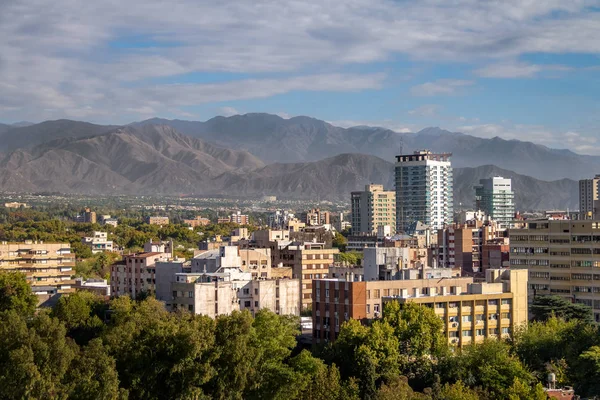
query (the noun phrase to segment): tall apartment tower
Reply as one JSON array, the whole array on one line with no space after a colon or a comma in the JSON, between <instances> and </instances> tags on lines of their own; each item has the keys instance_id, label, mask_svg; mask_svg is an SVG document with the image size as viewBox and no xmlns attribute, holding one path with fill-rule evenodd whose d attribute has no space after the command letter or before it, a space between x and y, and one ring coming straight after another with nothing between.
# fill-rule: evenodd
<instances>
[{"instance_id":1,"label":"tall apartment tower","mask_svg":"<svg viewBox=\"0 0 600 400\"><path fill-rule=\"evenodd\" d=\"M453 186L452 169L450 159L451 153L433 153L427 150L422 150L410 155L396 155L395 177L396 191L396 229L400 232L406 231L409 226L416 221L420 221L435 230L443 228L445 224L450 224L453 219Z\"/></svg>"},{"instance_id":2,"label":"tall apartment tower","mask_svg":"<svg viewBox=\"0 0 600 400\"><path fill-rule=\"evenodd\" d=\"M593 179L584 179L579 181L579 203L580 219L597 219L596 215L600 212L600 202L599 189L600 175L596 175Z\"/></svg>"},{"instance_id":3,"label":"tall apartment tower","mask_svg":"<svg viewBox=\"0 0 600 400\"><path fill-rule=\"evenodd\" d=\"M394 191L385 191L383 185L377 184L365 185L365 191L351 192L352 228L352 235L366 234L377 234L377 227L388 225L394 227L396 223L396 195Z\"/></svg>"},{"instance_id":4,"label":"tall apartment tower","mask_svg":"<svg viewBox=\"0 0 600 400\"><path fill-rule=\"evenodd\" d=\"M509 228L514 218L515 207L514 206L514 195L510 178L496 177L489 178L480 180L480 185L475 186L476 209L484 211L492 220L497 222L500 229L504 229Z\"/></svg>"}]
</instances>

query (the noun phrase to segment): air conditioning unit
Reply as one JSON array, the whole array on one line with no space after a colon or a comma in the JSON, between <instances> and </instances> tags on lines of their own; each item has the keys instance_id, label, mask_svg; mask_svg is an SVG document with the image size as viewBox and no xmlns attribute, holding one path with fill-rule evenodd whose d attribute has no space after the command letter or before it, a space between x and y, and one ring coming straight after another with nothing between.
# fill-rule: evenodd
<instances>
[{"instance_id":1,"label":"air conditioning unit","mask_svg":"<svg viewBox=\"0 0 600 400\"><path fill-rule=\"evenodd\" d=\"M453 338L451 341L451 343L456 344L454 343L458 343L458 339L457 338Z\"/></svg>"},{"instance_id":2,"label":"air conditioning unit","mask_svg":"<svg viewBox=\"0 0 600 400\"><path fill-rule=\"evenodd\" d=\"M458 328L458 323L457 322L453 322L451 326L456 328L457 326Z\"/></svg>"}]
</instances>

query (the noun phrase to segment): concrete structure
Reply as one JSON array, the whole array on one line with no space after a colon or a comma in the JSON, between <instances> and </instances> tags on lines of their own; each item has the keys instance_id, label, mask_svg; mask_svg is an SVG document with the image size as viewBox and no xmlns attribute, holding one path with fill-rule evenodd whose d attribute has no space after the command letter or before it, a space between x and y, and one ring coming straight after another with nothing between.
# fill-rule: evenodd
<instances>
[{"instance_id":1,"label":"concrete structure","mask_svg":"<svg viewBox=\"0 0 600 400\"><path fill-rule=\"evenodd\" d=\"M191 266L190 262L182 259L158 261L155 264L155 298L166 303L167 307L171 306L172 295L171 286L172 282L176 281L176 274L191 273Z\"/></svg>"},{"instance_id":2,"label":"concrete structure","mask_svg":"<svg viewBox=\"0 0 600 400\"><path fill-rule=\"evenodd\" d=\"M75 286L76 291L86 291L105 297L110 297L111 295L110 285L108 284L107 280L101 279L89 279L85 280L81 278L75 278Z\"/></svg>"},{"instance_id":3,"label":"concrete structure","mask_svg":"<svg viewBox=\"0 0 600 400\"><path fill-rule=\"evenodd\" d=\"M455 278L451 279L429 279L382 281L345 281L337 279L327 279L313 280L312 304L313 328L313 343L319 343L335 339L343 322L353 318L364 322L368 320L381 317L383 309L382 302L384 297L392 295L398 296L402 293L412 293L416 291L420 293L459 293L467 290L467 285L473 282L473 278Z\"/></svg>"},{"instance_id":4,"label":"concrete structure","mask_svg":"<svg viewBox=\"0 0 600 400\"><path fill-rule=\"evenodd\" d=\"M437 243L432 248L432 266L460 269L464 273L469 273L481 272L482 257L483 245L498 238L501 233L498 229L495 223L489 223L476 220L472 220L462 225L456 224L437 231Z\"/></svg>"},{"instance_id":5,"label":"concrete structure","mask_svg":"<svg viewBox=\"0 0 600 400\"><path fill-rule=\"evenodd\" d=\"M231 215L230 218L230 222L233 223L240 225L247 225L250 223L248 215L241 214L241 213L242 212L238 211L237 212Z\"/></svg>"},{"instance_id":6,"label":"concrete structure","mask_svg":"<svg viewBox=\"0 0 600 400\"><path fill-rule=\"evenodd\" d=\"M171 309L184 309L197 314L207 315L214 318L220 315L229 314L234 311L248 309L253 315L259 310L265 308L282 315L300 315L299 296L299 280L295 279L259 280L252 280L249 273L244 273L240 270L227 269L226 272L206 274L175 274L175 281L171 283L171 299L167 301Z\"/></svg>"},{"instance_id":7,"label":"concrete structure","mask_svg":"<svg viewBox=\"0 0 600 400\"><path fill-rule=\"evenodd\" d=\"M364 281L364 268L359 266L353 266L343 265L337 261L334 265L330 265L329 270L328 278L354 282L355 281Z\"/></svg>"},{"instance_id":8,"label":"concrete structure","mask_svg":"<svg viewBox=\"0 0 600 400\"><path fill-rule=\"evenodd\" d=\"M440 229L453 221L453 185L452 170L449 153L435 154L423 149L410 155L396 155L395 177L396 193L396 231L401 232L406 232L412 223L419 221L429 226L434 230Z\"/></svg>"},{"instance_id":9,"label":"concrete structure","mask_svg":"<svg viewBox=\"0 0 600 400\"><path fill-rule=\"evenodd\" d=\"M110 225L114 227L117 227L118 225L118 219L116 218L114 218L110 215L101 215L99 219L100 223L101 223L104 225Z\"/></svg>"},{"instance_id":10,"label":"concrete structure","mask_svg":"<svg viewBox=\"0 0 600 400\"><path fill-rule=\"evenodd\" d=\"M193 219L185 219L184 218L183 223L192 227L205 226L206 226L210 224L210 219L199 216L197 216Z\"/></svg>"},{"instance_id":11,"label":"concrete structure","mask_svg":"<svg viewBox=\"0 0 600 400\"><path fill-rule=\"evenodd\" d=\"M481 258L481 270L484 271L488 269L493 269L506 268L510 267L510 247L508 238L500 238L496 239L493 239L482 245Z\"/></svg>"},{"instance_id":12,"label":"concrete structure","mask_svg":"<svg viewBox=\"0 0 600 400\"><path fill-rule=\"evenodd\" d=\"M417 257L417 249L406 247L378 247L374 248L366 248L363 252L364 256L363 263L366 281L387 280L396 280L401 279L402 270L413 268L418 268L422 266Z\"/></svg>"},{"instance_id":13,"label":"concrete structure","mask_svg":"<svg viewBox=\"0 0 600 400\"><path fill-rule=\"evenodd\" d=\"M469 283L466 292L456 290L450 294L444 294L435 290L424 293L416 289L411 293L407 291L400 294L382 298L383 308L388 301L398 301L401 305L409 302L419 304L434 309L436 314L444 321L444 331L448 340L451 345L462 346L480 342L487 338L508 338L519 327L528 323L527 282L527 271L500 269L491 269L486 271L486 282Z\"/></svg>"},{"instance_id":14,"label":"concrete structure","mask_svg":"<svg viewBox=\"0 0 600 400\"><path fill-rule=\"evenodd\" d=\"M150 216L146 218L146 223L153 225L168 225L169 223L169 217L161 216Z\"/></svg>"},{"instance_id":15,"label":"concrete structure","mask_svg":"<svg viewBox=\"0 0 600 400\"><path fill-rule=\"evenodd\" d=\"M144 245L144 252L135 254L125 255L122 260L111 265L111 274L110 279L111 291L114 296L128 295L134 297L143 292L154 293L156 282L156 263L161 262L177 260L173 258L173 246L172 242L154 242L150 241Z\"/></svg>"},{"instance_id":16,"label":"concrete structure","mask_svg":"<svg viewBox=\"0 0 600 400\"><path fill-rule=\"evenodd\" d=\"M107 232L101 232L95 231L91 237L86 237L82 238L82 244L90 248L93 254L97 254L98 253L107 251L112 252L113 250L113 241L107 239Z\"/></svg>"},{"instance_id":17,"label":"concrete structure","mask_svg":"<svg viewBox=\"0 0 600 400\"><path fill-rule=\"evenodd\" d=\"M495 177L485 179L480 179L480 185L475 186L476 209L481 210L494 221L497 223L500 229L506 229L510 227L513 220L515 211L514 200L514 192L512 192L511 178Z\"/></svg>"},{"instance_id":18,"label":"concrete structure","mask_svg":"<svg viewBox=\"0 0 600 400\"><path fill-rule=\"evenodd\" d=\"M4 203L4 207L7 208L15 209L24 208L30 208L26 203L14 202L7 202L9 203Z\"/></svg>"},{"instance_id":19,"label":"concrete structure","mask_svg":"<svg viewBox=\"0 0 600 400\"><path fill-rule=\"evenodd\" d=\"M378 226L395 226L396 222L396 195L394 191L385 191L383 185L375 184L365 185L365 190L353 192L351 194L352 235L367 234L377 233Z\"/></svg>"},{"instance_id":20,"label":"concrete structure","mask_svg":"<svg viewBox=\"0 0 600 400\"><path fill-rule=\"evenodd\" d=\"M29 240L22 243L15 243L1 242L0 247L0 271L16 271L25 274L27 280L31 285L33 293L37 295L40 304L63 294L73 293L75 282L72 277L76 259L75 254L71 252L70 243L47 243Z\"/></svg>"},{"instance_id":21,"label":"concrete structure","mask_svg":"<svg viewBox=\"0 0 600 400\"><path fill-rule=\"evenodd\" d=\"M84 223L92 223L92 224L97 222L97 218L96 213L89 208L85 208L83 212L75 217L75 222Z\"/></svg>"},{"instance_id":22,"label":"concrete structure","mask_svg":"<svg viewBox=\"0 0 600 400\"><path fill-rule=\"evenodd\" d=\"M292 268L293 278L301 280L300 295L302 309L310 309L312 301L312 287L313 279L328 278L329 267L334 261L334 255L339 253L338 248L326 248L323 243L301 243L295 242L278 249L277 254L276 263L284 267L288 267Z\"/></svg>"},{"instance_id":23,"label":"concrete structure","mask_svg":"<svg viewBox=\"0 0 600 400\"><path fill-rule=\"evenodd\" d=\"M365 321L382 317L385 303L396 300L401 303L414 302L433 308L444 323L444 331L450 344L458 346L479 342L488 337L505 337L511 334L515 328L528 322L527 297L527 273L523 271L499 270L487 270L485 283L475 283L472 278L424 279L393 281L381 281L347 282L330 279L313 281L313 343L321 343L337 338L341 324L350 319Z\"/></svg>"},{"instance_id":24,"label":"concrete structure","mask_svg":"<svg viewBox=\"0 0 600 400\"><path fill-rule=\"evenodd\" d=\"M287 210L277 210L267 215L267 224L270 229L280 230L285 228L286 224L289 220L294 219L294 214Z\"/></svg>"},{"instance_id":25,"label":"concrete structure","mask_svg":"<svg viewBox=\"0 0 600 400\"><path fill-rule=\"evenodd\" d=\"M330 224L330 211L323 211L319 209L313 209L302 213L300 220L308 226L326 225Z\"/></svg>"},{"instance_id":26,"label":"concrete structure","mask_svg":"<svg viewBox=\"0 0 600 400\"><path fill-rule=\"evenodd\" d=\"M236 246L220 246L220 249L206 251L194 257L191 261L191 273L215 273L223 268L239 268L244 272L249 272L252 279L267 279L271 278L272 263L271 252L271 248L241 249Z\"/></svg>"},{"instance_id":27,"label":"concrete structure","mask_svg":"<svg viewBox=\"0 0 600 400\"><path fill-rule=\"evenodd\" d=\"M579 181L579 210L581 219L593 219L595 220L600 219L600 188L599 184L600 180L600 175L596 175L593 179L584 179Z\"/></svg>"},{"instance_id":28,"label":"concrete structure","mask_svg":"<svg viewBox=\"0 0 600 400\"><path fill-rule=\"evenodd\" d=\"M596 321L600 322L600 220L527 220L523 222L523 228L510 229L510 263L512 269L527 269L529 273L529 288L530 300L539 295L558 295L570 301L587 305L593 309Z\"/></svg>"}]
</instances>

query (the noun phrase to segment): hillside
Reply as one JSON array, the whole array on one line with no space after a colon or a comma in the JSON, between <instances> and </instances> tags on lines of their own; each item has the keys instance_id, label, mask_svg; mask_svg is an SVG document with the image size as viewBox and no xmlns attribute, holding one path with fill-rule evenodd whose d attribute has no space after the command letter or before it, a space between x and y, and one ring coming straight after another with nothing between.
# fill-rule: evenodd
<instances>
[{"instance_id":1,"label":"hillside","mask_svg":"<svg viewBox=\"0 0 600 400\"><path fill-rule=\"evenodd\" d=\"M375 155L392 162L402 147L404 153L426 148L433 151L453 153L452 162L455 167L474 167L491 164L539 179L554 180L565 178L579 179L593 175L600 167L600 157L579 155L568 150L557 150L529 142L497 138L486 139L436 128L427 128L415 133L398 133L387 129L361 126L346 129L334 126L324 121L307 117L295 117L288 119L268 114L247 114L228 117L215 117L205 122L157 119L139 122L134 125L162 124L171 126L182 133L216 143L224 147L247 150L267 163L316 161L344 153L358 153Z\"/></svg>"}]
</instances>

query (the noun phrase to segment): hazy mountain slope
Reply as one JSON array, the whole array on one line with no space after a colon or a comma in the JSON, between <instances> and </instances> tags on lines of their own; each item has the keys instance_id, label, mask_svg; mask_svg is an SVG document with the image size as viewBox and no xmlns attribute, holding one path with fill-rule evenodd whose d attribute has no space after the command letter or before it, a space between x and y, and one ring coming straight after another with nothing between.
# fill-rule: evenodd
<instances>
[{"instance_id":1,"label":"hazy mountain slope","mask_svg":"<svg viewBox=\"0 0 600 400\"><path fill-rule=\"evenodd\" d=\"M117 126L107 126L91 124L86 122L73 121L69 120L58 120L54 121L48 121L32 125L20 127L13 127L3 132L0 130L0 151L11 151L20 148L31 148L40 144L57 139L64 138L78 138L92 136L105 133L114 130Z\"/></svg>"},{"instance_id":2,"label":"hazy mountain slope","mask_svg":"<svg viewBox=\"0 0 600 400\"><path fill-rule=\"evenodd\" d=\"M320 160L344 153L361 153L375 155L391 162L401 150L406 153L425 148L433 151L453 153L452 161L455 167L472 167L491 164L541 179L552 180L565 178L578 179L591 176L600 168L600 157L579 155L567 150L556 150L529 142L496 138L486 139L435 128L427 128L415 133L399 133L386 129L360 126L346 129L334 126L323 121L307 117L297 117L285 119L275 115L257 113L224 117L216 117L204 122L155 119L139 122L134 125L163 124L171 126L185 134L200 138L230 148L247 150L268 163L277 162L299 162Z\"/></svg>"},{"instance_id":3,"label":"hazy mountain slope","mask_svg":"<svg viewBox=\"0 0 600 400\"><path fill-rule=\"evenodd\" d=\"M59 139L36 147L30 150L20 149L8 154L0 163L0 184L4 190L23 191L47 190L65 192L108 193L147 193L194 192L215 177L229 171L245 171L263 167L263 163L247 152L224 149L179 134L169 127L149 126L141 129L126 127L107 134L79 139Z\"/></svg>"},{"instance_id":4,"label":"hazy mountain slope","mask_svg":"<svg viewBox=\"0 0 600 400\"><path fill-rule=\"evenodd\" d=\"M0 136L5 132L13 128L12 126L0 123Z\"/></svg>"},{"instance_id":5,"label":"hazy mountain slope","mask_svg":"<svg viewBox=\"0 0 600 400\"><path fill-rule=\"evenodd\" d=\"M462 203L465 208L474 207L474 186L479 183L480 179L495 176L502 176L512 179L512 186L515 193L515 202L517 209L521 211L547 209L578 209L578 182L573 180L565 179L554 181L544 181L518 174L512 171L502 169L492 165L487 165L474 168L454 168L455 207Z\"/></svg>"}]
</instances>

